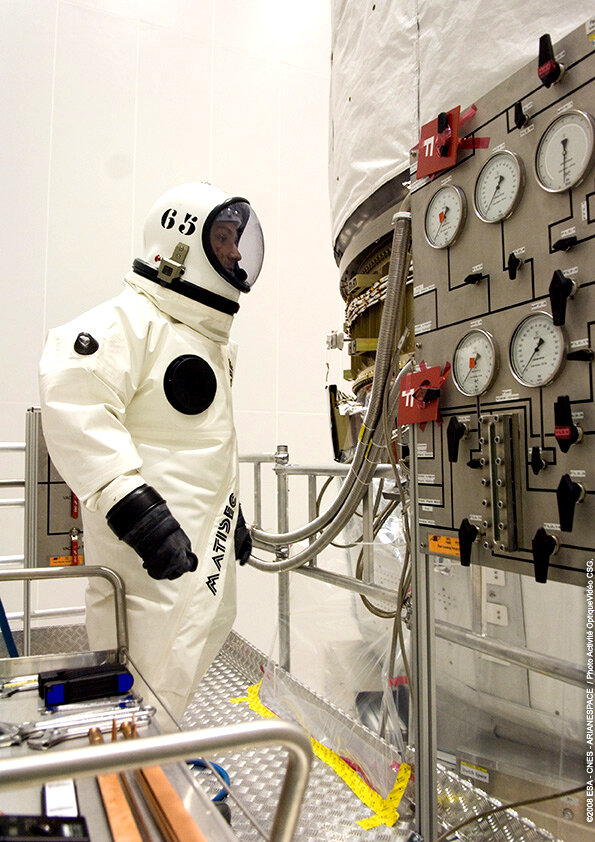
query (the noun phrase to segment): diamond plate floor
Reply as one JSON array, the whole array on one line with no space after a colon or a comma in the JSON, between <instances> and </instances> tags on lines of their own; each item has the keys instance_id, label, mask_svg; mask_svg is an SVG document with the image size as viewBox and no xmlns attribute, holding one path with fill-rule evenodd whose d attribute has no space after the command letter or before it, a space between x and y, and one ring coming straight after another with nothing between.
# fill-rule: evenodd
<instances>
[{"instance_id":1,"label":"diamond plate floor","mask_svg":"<svg viewBox=\"0 0 595 842\"><path fill-rule=\"evenodd\" d=\"M381 827L367 831L360 828L355 822L372 814L334 772L315 757L294 840L298 842L343 842L354 840L373 842L405 842L411 830L403 826L393 828ZM230 775L233 791L268 835L270 830L285 769L286 753L281 747L230 753L209 759L222 765ZM231 703L229 699L245 696L248 685L255 682L249 674L242 671L224 654L220 654L200 684L192 701L186 711L183 723L186 727L211 727L260 720L258 714L252 711L246 703ZM232 813L232 826L240 842L254 842L263 838L235 804L230 802ZM211 772L199 771L200 780L207 791L219 789L208 781Z\"/></svg>"},{"instance_id":2,"label":"diamond plate floor","mask_svg":"<svg viewBox=\"0 0 595 842\"><path fill-rule=\"evenodd\" d=\"M298 842L406 842L414 826L405 797L401 803L402 820L393 829L383 826L368 830L361 829L355 822L372 815L333 770L315 757L294 840ZM209 727L261 720L247 703L232 703L230 699L245 696L248 686L260 681L260 667L267 658L233 633L201 683L184 716L183 728ZM286 753L282 747L227 753L209 759L222 765L230 775L233 792L240 803L248 810L256 825L228 798L232 811L232 828L240 842L257 842L269 834L285 769ZM440 818L450 827L499 803L451 771L439 767L437 784ZM457 837L466 842L556 842L551 834L510 810L464 828ZM205 791L212 796L220 786L207 769L196 772Z\"/></svg>"}]
</instances>

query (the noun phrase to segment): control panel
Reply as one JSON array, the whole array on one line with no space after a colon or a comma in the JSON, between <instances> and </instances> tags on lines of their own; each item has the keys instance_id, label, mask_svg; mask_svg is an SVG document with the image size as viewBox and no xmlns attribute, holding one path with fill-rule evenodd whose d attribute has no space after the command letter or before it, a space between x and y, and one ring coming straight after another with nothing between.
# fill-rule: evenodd
<instances>
[{"instance_id":1,"label":"control panel","mask_svg":"<svg viewBox=\"0 0 595 842\"><path fill-rule=\"evenodd\" d=\"M420 143L412 155L412 221L416 358L420 371L441 367L440 396L417 389L412 399L422 408L431 400L439 401L439 420L416 424L416 495L421 551L533 576L540 582L555 580L583 584L587 560L593 557L595 506L595 425L593 375L595 304L593 269L595 262L595 34L587 23L554 45L546 34L535 46L535 60L476 102L449 132L449 113L440 115L434 137ZM424 156L442 149L455 163L425 175Z\"/></svg>"},{"instance_id":2,"label":"control panel","mask_svg":"<svg viewBox=\"0 0 595 842\"><path fill-rule=\"evenodd\" d=\"M26 567L74 565L83 564L83 533L81 505L78 499L62 479L49 456L43 435L39 408L33 408L27 411L26 422L26 470L25 493L25 555Z\"/></svg>"}]
</instances>

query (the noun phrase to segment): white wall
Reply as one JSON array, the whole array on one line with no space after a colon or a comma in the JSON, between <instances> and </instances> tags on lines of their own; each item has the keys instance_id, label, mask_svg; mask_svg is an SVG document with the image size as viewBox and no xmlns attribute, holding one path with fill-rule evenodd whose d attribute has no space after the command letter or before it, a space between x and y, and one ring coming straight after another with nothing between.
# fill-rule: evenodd
<instances>
[{"instance_id":1,"label":"white wall","mask_svg":"<svg viewBox=\"0 0 595 842\"><path fill-rule=\"evenodd\" d=\"M342 325L343 309L331 247L327 186L327 138L330 61L330 8L317 0L12 0L0 3L3 150L0 161L3 188L0 242L2 261L0 355L3 370L0 397L0 441L24 441L24 410L38 402L37 365L47 330L119 292L120 280L138 253L144 217L153 200L170 186L184 181L206 179L250 200L264 225L266 251L264 269L254 290L244 298L232 332L241 349L234 388L240 452L273 451L277 443L289 444L294 461L332 461L325 390L327 332ZM276 605L276 578L250 570L241 570L238 630L267 649ZM0 556L22 551L22 512L0 509ZM83 604L79 588L35 599L40 605ZM23 458L0 453L0 478L22 475ZM329 361L340 371L342 361L336 356ZM251 494L243 505L250 516Z\"/></svg>"}]
</instances>

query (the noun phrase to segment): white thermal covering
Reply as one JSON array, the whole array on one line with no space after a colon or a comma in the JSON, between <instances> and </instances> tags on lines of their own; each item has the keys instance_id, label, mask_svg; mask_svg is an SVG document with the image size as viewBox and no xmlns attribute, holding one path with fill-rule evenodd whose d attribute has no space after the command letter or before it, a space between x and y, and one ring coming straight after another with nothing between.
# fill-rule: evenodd
<instances>
[{"instance_id":1,"label":"white thermal covering","mask_svg":"<svg viewBox=\"0 0 595 842\"><path fill-rule=\"evenodd\" d=\"M409 167L409 151L418 141L421 126L439 114L459 105L463 109L528 62L537 58L539 37L548 32L554 43L591 17L595 9L587 0L568 0L555 7L538 0L470 0L445 4L444 0L378 0L364 3L359 0L332 0L332 61L330 107L329 174L333 243L350 215L383 184Z\"/></svg>"}]
</instances>

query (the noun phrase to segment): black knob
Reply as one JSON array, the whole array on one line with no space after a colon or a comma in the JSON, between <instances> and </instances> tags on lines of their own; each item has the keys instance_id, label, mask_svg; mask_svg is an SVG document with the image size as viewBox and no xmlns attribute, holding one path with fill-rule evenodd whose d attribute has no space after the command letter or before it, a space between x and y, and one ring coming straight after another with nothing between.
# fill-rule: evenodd
<instances>
[{"instance_id":1,"label":"black knob","mask_svg":"<svg viewBox=\"0 0 595 842\"><path fill-rule=\"evenodd\" d=\"M574 235L572 236L564 237L557 240L552 246L552 251L556 252L561 251L567 251L578 243L578 238Z\"/></svg>"},{"instance_id":2,"label":"black knob","mask_svg":"<svg viewBox=\"0 0 595 842\"><path fill-rule=\"evenodd\" d=\"M595 352L590 347L581 349L569 352L566 355L566 359L572 361L578 361L591 362L595 356Z\"/></svg>"},{"instance_id":3,"label":"black knob","mask_svg":"<svg viewBox=\"0 0 595 842\"><path fill-rule=\"evenodd\" d=\"M556 492L561 531L571 532L573 527L573 520L576 503L581 502L585 494L585 489L583 485L572 480L569 474L564 474L557 488Z\"/></svg>"},{"instance_id":4,"label":"black knob","mask_svg":"<svg viewBox=\"0 0 595 842\"><path fill-rule=\"evenodd\" d=\"M523 128L529 121L528 117L523 110L522 103L520 100L515 103L514 110L514 123L517 129Z\"/></svg>"},{"instance_id":5,"label":"black knob","mask_svg":"<svg viewBox=\"0 0 595 842\"><path fill-rule=\"evenodd\" d=\"M459 443L466 434L467 432L467 428L466 424L459 422L456 416L452 416L447 427L447 436L448 458L451 463L455 463L458 461Z\"/></svg>"},{"instance_id":6,"label":"black knob","mask_svg":"<svg viewBox=\"0 0 595 842\"><path fill-rule=\"evenodd\" d=\"M438 115L437 122L437 131L439 136L445 133L443 141L438 147L438 152L441 157L448 157L451 140L451 135L448 120L448 116L446 112L442 112Z\"/></svg>"},{"instance_id":7,"label":"black knob","mask_svg":"<svg viewBox=\"0 0 595 842\"><path fill-rule=\"evenodd\" d=\"M475 272L477 273L472 273L468 275L464 278L463 283L472 285L476 284L482 280L483 276L482 272Z\"/></svg>"},{"instance_id":8,"label":"black knob","mask_svg":"<svg viewBox=\"0 0 595 842\"><path fill-rule=\"evenodd\" d=\"M560 326L565 325L566 307L567 299L573 296L576 289L576 283L563 274L560 270L556 270L553 274L549 289L549 295L551 304L553 320L554 324Z\"/></svg>"},{"instance_id":9,"label":"black knob","mask_svg":"<svg viewBox=\"0 0 595 842\"><path fill-rule=\"evenodd\" d=\"M545 34L540 37L539 46L538 75L543 85L547 88L561 79L564 69L562 65L556 61L554 54L551 38L549 34Z\"/></svg>"},{"instance_id":10,"label":"black knob","mask_svg":"<svg viewBox=\"0 0 595 842\"><path fill-rule=\"evenodd\" d=\"M518 270L522 267L523 261L513 252L509 255L507 268L509 277L511 280L515 280L517 275Z\"/></svg>"},{"instance_id":11,"label":"black knob","mask_svg":"<svg viewBox=\"0 0 595 842\"><path fill-rule=\"evenodd\" d=\"M460 524L458 532L460 552L460 561L462 566L470 566L471 560L471 551L473 543L476 541L479 531L477 527L472 524L466 517Z\"/></svg>"},{"instance_id":12,"label":"black knob","mask_svg":"<svg viewBox=\"0 0 595 842\"><path fill-rule=\"evenodd\" d=\"M543 583L547 582L549 563L550 558L557 550L558 545L556 540L552 535L548 534L544 528L540 526L532 540L532 551L535 573L535 578L536 582Z\"/></svg>"},{"instance_id":13,"label":"black knob","mask_svg":"<svg viewBox=\"0 0 595 842\"><path fill-rule=\"evenodd\" d=\"M578 442L581 437L581 433L580 428L573 423L571 408L568 395L563 395L558 397L554 405L554 419L555 423L554 434L561 451L566 454L572 445Z\"/></svg>"},{"instance_id":14,"label":"black knob","mask_svg":"<svg viewBox=\"0 0 595 842\"><path fill-rule=\"evenodd\" d=\"M536 477L540 472L540 471L546 468L547 464L542 457L541 452L541 448L538 446L533 446L531 452L531 458L530 462L532 471Z\"/></svg>"},{"instance_id":15,"label":"black knob","mask_svg":"<svg viewBox=\"0 0 595 842\"><path fill-rule=\"evenodd\" d=\"M425 387L421 387L419 391L419 395L416 393L416 398L423 404L428 404L431 402L440 398L440 388Z\"/></svg>"},{"instance_id":16,"label":"black knob","mask_svg":"<svg viewBox=\"0 0 595 842\"><path fill-rule=\"evenodd\" d=\"M483 466L482 465L479 459L471 458L466 464L469 468L474 469L479 469Z\"/></svg>"}]
</instances>

